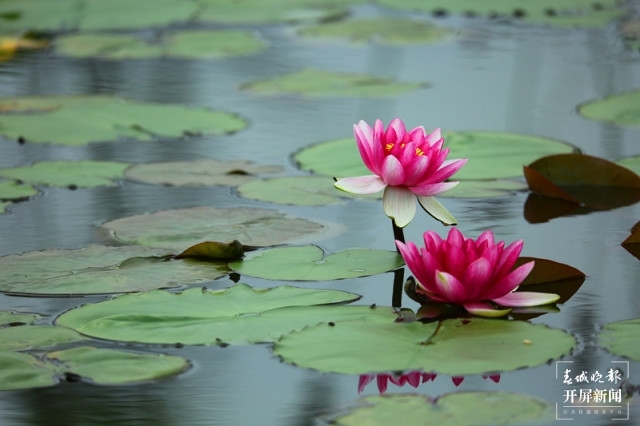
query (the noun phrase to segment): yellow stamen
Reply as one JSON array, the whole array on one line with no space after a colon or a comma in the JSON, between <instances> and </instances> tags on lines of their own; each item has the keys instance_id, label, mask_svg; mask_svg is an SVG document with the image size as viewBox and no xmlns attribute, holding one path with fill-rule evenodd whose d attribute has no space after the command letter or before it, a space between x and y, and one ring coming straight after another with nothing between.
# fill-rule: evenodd
<instances>
[{"instance_id":1,"label":"yellow stamen","mask_svg":"<svg viewBox=\"0 0 640 426\"><path fill-rule=\"evenodd\" d=\"M393 143L387 143L385 147L385 150L387 153L391 151L395 144Z\"/></svg>"},{"instance_id":2,"label":"yellow stamen","mask_svg":"<svg viewBox=\"0 0 640 426\"><path fill-rule=\"evenodd\" d=\"M415 151L417 156L421 156L424 155L424 151L419 148L415 148L417 149Z\"/></svg>"}]
</instances>

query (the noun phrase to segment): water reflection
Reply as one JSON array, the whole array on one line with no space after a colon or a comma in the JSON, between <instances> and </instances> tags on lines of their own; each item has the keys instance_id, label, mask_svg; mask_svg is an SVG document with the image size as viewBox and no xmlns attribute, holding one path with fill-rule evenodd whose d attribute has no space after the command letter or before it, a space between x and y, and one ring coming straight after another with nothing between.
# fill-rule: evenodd
<instances>
[{"instance_id":1,"label":"water reflection","mask_svg":"<svg viewBox=\"0 0 640 426\"><path fill-rule=\"evenodd\" d=\"M360 375L358 381L358 393L362 393L369 383L375 380L376 385L379 393L383 394L387 391L389 383L401 387L407 385L416 388L428 382L436 380L439 374L431 373L426 373L419 370L414 371L397 373L392 372L390 373L370 374ZM480 376L484 379L489 379L495 383L499 383L501 378L501 374L489 374ZM452 383L457 387L464 381L465 376L451 376Z\"/></svg>"}]
</instances>

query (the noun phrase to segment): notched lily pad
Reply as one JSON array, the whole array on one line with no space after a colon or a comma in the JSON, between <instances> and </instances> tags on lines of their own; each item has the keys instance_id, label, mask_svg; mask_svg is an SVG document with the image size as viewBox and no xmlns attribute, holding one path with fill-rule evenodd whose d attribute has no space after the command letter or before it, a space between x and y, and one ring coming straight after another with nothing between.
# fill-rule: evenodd
<instances>
[{"instance_id":1,"label":"notched lily pad","mask_svg":"<svg viewBox=\"0 0 640 426\"><path fill-rule=\"evenodd\" d=\"M240 89L264 95L297 94L310 97L338 97L349 96L376 97L393 96L421 88L429 87L424 83L400 83L387 78L361 74L351 74L307 69L298 72L268 79L251 82L242 85Z\"/></svg>"},{"instance_id":2,"label":"notched lily pad","mask_svg":"<svg viewBox=\"0 0 640 426\"><path fill-rule=\"evenodd\" d=\"M178 251L203 241L228 241L239 240L243 245L260 246L270 246L307 240L315 240L326 237L332 233L341 232L343 228L337 224L331 226L291 216L275 210L240 207L234 208L195 207L191 208L161 211L150 214L137 215L114 220L105 223L99 228L120 243L144 245L152 247L162 247Z\"/></svg>"},{"instance_id":3,"label":"notched lily pad","mask_svg":"<svg viewBox=\"0 0 640 426\"><path fill-rule=\"evenodd\" d=\"M541 324L536 325L526 322L470 318L466 319L449 319L436 323L372 323L365 321L350 321L331 327L320 325L293 332L282 337L273 347L274 353L288 363L325 372L334 372L346 374L364 374L380 372L415 370L448 374L454 376L502 372L539 365L568 354L575 344L575 339L564 331L553 329Z\"/></svg>"},{"instance_id":4,"label":"notched lily pad","mask_svg":"<svg viewBox=\"0 0 640 426\"><path fill-rule=\"evenodd\" d=\"M606 349L614 355L626 357L635 361L640 361L640 353L637 351L640 346L640 319L631 319L610 323L604 325L601 332L598 337L598 344Z\"/></svg>"},{"instance_id":5,"label":"notched lily pad","mask_svg":"<svg viewBox=\"0 0 640 426\"><path fill-rule=\"evenodd\" d=\"M102 339L153 344L200 344L219 345L270 342L293 330L324 322L348 319L363 319L371 316L369 307L323 306L329 304L344 303L356 300L361 296L341 291L297 288L284 285L268 289L254 289L245 284L239 284L223 290L189 289L178 294L160 290L126 295L103 302L85 305L62 314L57 320L58 324L75 329L82 334ZM384 321L391 322L395 316L391 309L381 309L376 313L379 323L384 316Z\"/></svg>"},{"instance_id":6,"label":"notched lily pad","mask_svg":"<svg viewBox=\"0 0 640 426\"><path fill-rule=\"evenodd\" d=\"M235 132L245 127L247 122L231 113L214 111L206 108L189 108L179 105L147 103L105 96L44 96L42 97L0 98L0 134L12 139L23 140L27 143L50 143L75 146L95 142L114 141L122 139L151 140L157 137L179 137L195 134L218 134Z\"/></svg>"},{"instance_id":7,"label":"notched lily pad","mask_svg":"<svg viewBox=\"0 0 640 426\"><path fill-rule=\"evenodd\" d=\"M554 422L554 412L552 406L546 402L529 396L506 392L494 391L453 392L434 398L428 396L415 394L372 395L359 399L356 406L347 412L331 417L330 423L337 426L384 426L395 423L406 424L424 424L427 418L429 423L441 426L518 425L546 425Z\"/></svg>"},{"instance_id":8,"label":"notched lily pad","mask_svg":"<svg viewBox=\"0 0 640 426\"><path fill-rule=\"evenodd\" d=\"M105 161L82 160L84 161L61 161L41 162L28 166L12 168L0 169L0 176L7 178L15 179L35 185L42 185L75 188L83 187L112 186L124 178L124 171L129 165L125 163Z\"/></svg>"},{"instance_id":9,"label":"notched lily pad","mask_svg":"<svg viewBox=\"0 0 640 426\"><path fill-rule=\"evenodd\" d=\"M199 30L197 31L186 31L165 35L159 40L148 41L135 36L120 34L77 34L59 37L56 41L57 51L65 55L79 57L99 57L117 60L122 59L153 58L161 57L189 59L206 59L254 54L266 48L265 43L259 38L250 32L237 30Z\"/></svg>"},{"instance_id":10,"label":"notched lily pad","mask_svg":"<svg viewBox=\"0 0 640 426\"><path fill-rule=\"evenodd\" d=\"M524 168L524 175L531 190L540 195L560 200L556 205L563 206L570 204L590 210L607 210L636 203L640 198L640 176L628 169L601 158L580 154L559 154L540 158ZM548 214L552 209L542 208L544 214ZM531 212L531 216L536 218L535 212ZM568 212L575 213L571 210L567 207ZM525 214L527 208L525 204ZM529 209L533 208L530 204Z\"/></svg>"},{"instance_id":11,"label":"notched lily pad","mask_svg":"<svg viewBox=\"0 0 640 426\"><path fill-rule=\"evenodd\" d=\"M403 45L408 44L431 43L439 41L452 34L451 30L426 21L392 18L369 18L326 23L306 27L300 30L300 34L305 36L335 39L345 39L357 43L378 42L388 44L396 44Z\"/></svg>"},{"instance_id":12,"label":"notched lily pad","mask_svg":"<svg viewBox=\"0 0 640 426\"><path fill-rule=\"evenodd\" d=\"M578 107L578 112L585 117L590 119L614 123L619 125L636 126L640 126L640 90L609 96L603 99L590 101Z\"/></svg>"},{"instance_id":13,"label":"notched lily pad","mask_svg":"<svg viewBox=\"0 0 640 426\"><path fill-rule=\"evenodd\" d=\"M262 251L250 258L240 261L232 262L227 265L240 274L274 280L307 281L324 281L367 276L382 273L396 269L404 264L403 259L395 252L370 249L349 249L326 255L322 249L317 246L311 245L299 247L278 247Z\"/></svg>"},{"instance_id":14,"label":"notched lily pad","mask_svg":"<svg viewBox=\"0 0 640 426\"><path fill-rule=\"evenodd\" d=\"M216 185L237 186L256 179L257 176L282 172L283 168L279 166L260 165L250 161L231 161L225 162L212 159L205 160L173 162L134 164L125 171L125 179L146 183L174 186L212 186Z\"/></svg>"},{"instance_id":15,"label":"notched lily pad","mask_svg":"<svg viewBox=\"0 0 640 426\"><path fill-rule=\"evenodd\" d=\"M0 268L3 272L0 276L0 292L18 294L60 296L130 292L172 287L211 281L227 274L228 270L224 263L198 262L187 260L165 260L166 250L143 247L113 247L93 245L77 250L54 249L0 257Z\"/></svg>"}]
</instances>

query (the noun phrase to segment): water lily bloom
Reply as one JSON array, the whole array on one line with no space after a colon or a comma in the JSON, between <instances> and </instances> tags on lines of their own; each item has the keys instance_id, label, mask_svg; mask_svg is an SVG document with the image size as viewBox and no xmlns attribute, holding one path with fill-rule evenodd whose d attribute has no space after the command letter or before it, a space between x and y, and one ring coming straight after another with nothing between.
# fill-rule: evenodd
<instances>
[{"instance_id":1,"label":"water lily bloom","mask_svg":"<svg viewBox=\"0 0 640 426\"><path fill-rule=\"evenodd\" d=\"M516 241L506 247L503 240L495 244L493 233L489 230L485 231L475 240L466 237L456 228L451 228L445 240L431 230L423 234L425 247L419 248L412 242L404 243L396 239L396 244L408 267L415 276L417 291L436 301L462 306L471 314L488 317L496 317L508 314L511 309L497 309L495 305L506 307L537 306L552 303L558 300L559 296L555 294L531 292L514 292L535 266L533 260L513 269L523 246L523 240Z\"/></svg>"},{"instance_id":2,"label":"water lily bloom","mask_svg":"<svg viewBox=\"0 0 640 426\"><path fill-rule=\"evenodd\" d=\"M383 207L386 215L393 219L396 226L402 228L409 224L416 214L416 198L425 211L446 225L455 224L455 218L433 197L457 186L458 182L446 181L465 164L467 159L446 160L449 148L442 149L444 141L439 128L427 135L422 126L407 131L403 122L397 118L390 122L386 130L381 120L376 120L373 128L362 120L354 126L354 134L360 154L364 163L373 175L336 179L335 187L346 192L358 194L373 194L383 190Z\"/></svg>"}]
</instances>

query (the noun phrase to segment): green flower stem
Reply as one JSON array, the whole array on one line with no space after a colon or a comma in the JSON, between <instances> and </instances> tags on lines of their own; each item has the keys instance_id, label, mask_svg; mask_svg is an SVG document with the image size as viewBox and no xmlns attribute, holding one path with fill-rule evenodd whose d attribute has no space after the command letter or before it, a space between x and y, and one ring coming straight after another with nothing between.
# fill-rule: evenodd
<instances>
[{"instance_id":1,"label":"green flower stem","mask_svg":"<svg viewBox=\"0 0 640 426\"><path fill-rule=\"evenodd\" d=\"M393 229L394 239L394 243L396 239L397 240L402 241L400 242L405 243L405 239L404 235L403 228L398 227L395 223L393 219L391 219Z\"/></svg>"}]
</instances>

